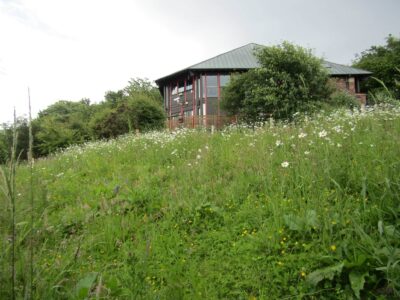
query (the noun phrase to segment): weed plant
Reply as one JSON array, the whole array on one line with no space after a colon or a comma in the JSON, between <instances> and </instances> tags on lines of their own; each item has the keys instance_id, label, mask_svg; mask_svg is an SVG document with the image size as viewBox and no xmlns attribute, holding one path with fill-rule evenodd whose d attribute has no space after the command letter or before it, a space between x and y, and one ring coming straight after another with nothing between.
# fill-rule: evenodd
<instances>
[{"instance_id":1,"label":"weed plant","mask_svg":"<svg viewBox=\"0 0 400 300\"><path fill-rule=\"evenodd\" d=\"M400 109L395 107L372 107L363 112L339 111L310 117L297 116L292 123L270 123L256 127L232 126L213 134L203 130L180 130L172 132L155 132L139 135L127 135L115 140L96 142L70 148L44 159L37 160L33 169L35 214L33 299L262 299L301 298L336 299L367 298L397 299L400 294ZM27 271L29 252L30 167L21 164L18 168L16 204L17 255L16 260L16 294L22 298L29 275ZM10 299L9 252L9 214L3 209L0 213L0 299ZM1 195L0 202L4 208L8 200Z\"/></svg>"}]
</instances>

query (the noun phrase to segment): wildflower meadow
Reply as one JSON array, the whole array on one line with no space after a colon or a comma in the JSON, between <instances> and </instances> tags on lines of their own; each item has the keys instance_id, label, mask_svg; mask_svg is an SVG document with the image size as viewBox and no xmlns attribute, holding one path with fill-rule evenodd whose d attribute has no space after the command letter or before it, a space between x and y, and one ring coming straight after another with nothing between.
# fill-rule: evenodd
<instances>
[{"instance_id":1,"label":"wildflower meadow","mask_svg":"<svg viewBox=\"0 0 400 300\"><path fill-rule=\"evenodd\" d=\"M339 110L312 116L297 115L291 123L273 121L255 126L232 125L220 131L195 130L157 131L137 135L129 134L113 140L93 142L66 149L34 163L32 185L29 178L30 167L21 162L16 171L16 295L22 299L29 289L28 267L29 263L28 236L33 235L33 299L358 299L395 299L400 297L400 109L396 107L375 106L362 111ZM10 204L1 193L0 230L0 299L8 299L11 294ZM29 225L31 186L34 194L34 222L32 229Z\"/></svg>"}]
</instances>

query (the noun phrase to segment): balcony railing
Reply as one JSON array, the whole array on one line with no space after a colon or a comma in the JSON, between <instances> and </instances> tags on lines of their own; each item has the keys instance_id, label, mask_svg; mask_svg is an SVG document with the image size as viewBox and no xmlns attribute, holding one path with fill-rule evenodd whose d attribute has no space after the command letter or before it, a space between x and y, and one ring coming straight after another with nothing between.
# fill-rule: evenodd
<instances>
[{"instance_id":1,"label":"balcony railing","mask_svg":"<svg viewBox=\"0 0 400 300\"><path fill-rule=\"evenodd\" d=\"M219 129L225 126L230 124L237 123L237 117L233 117L213 115L206 116L194 116L174 117L168 118L166 122L166 127L172 130L176 128L212 128Z\"/></svg>"}]
</instances>

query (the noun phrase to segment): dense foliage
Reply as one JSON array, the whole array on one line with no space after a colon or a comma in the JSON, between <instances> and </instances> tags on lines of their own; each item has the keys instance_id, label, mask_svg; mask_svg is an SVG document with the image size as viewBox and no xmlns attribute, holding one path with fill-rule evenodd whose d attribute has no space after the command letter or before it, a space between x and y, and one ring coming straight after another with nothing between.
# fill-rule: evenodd
<instances>
[{"instance_id":1,"label":"dense foliage","mask_svg":"<svg viewBox=\"0 0 400 300\"><path fill-rule=\"evenodd\" d=\"M80 144L90 139L91 135L88 126L88 120L90 119L93 112L93 108L90 104L90 101L84 99L78 102L68 101L58 101L39 113L38 117L33 122L35 130L35 149L37 155L46 155L60 148L64 148L72 144Z\"/></svg>"},{"instance_id":2,"label":"dense foliage","mask_svg":"<svg viewBox=\"0 0 400 300\"><path fill-rule=\"evenodd\" d=\"M400 38L390 35L386 39L386 44L384 45L373 46L369 49L361 53L354 63L354 66L371 71L376 79L370 77L365 83L365 89L373 93L384 88L383 84L389 89L392 94L392 97L400 99Z\"/></svg>"},{"instance_id":3,"label":"dense foliage","mask_svg":"<svg viewBox=\"0 0 400 300\"><path fill-rule=\"evenodd\" d=\"M162 128L165 118L162 106L161 96L157 88L152 85L148 80L138 78L130 80L128 86L118 91L108 91L105 96L105 100L98 104L91 104L88 98L77 102L61 100L51 105L39 113L37 118L32 123L34 138L34 153L36 157L43 156L73 144L79 144L100 138L109 138L137 130L143 131ZM12 140L12 126L5 123L0 131L0 164L5 162L10 155ZM28 146L28 127L26 119L19 119L17 123L18 133L18 146L17 153L21 153L21 158L25 160Z\"/></svg>"},{"instance_id":4,"label":"dense foliage","mask_svg":"<svg viewBox=\"0 0 400 300\"><path fill-rule=\"evenodd\" d=\"M18 129L16 154L22 159L27 159L27 152L29 140L28 129L28 123L26 119L22 118L18 118L15 125ZM0 164L5 162L10 157L10 153L12 145L13 133L13 125L7 124L2 124L0 131Z\"/></svg>"},{"instance_id":5,"label":"dense foliage","mask_svg":"<svg viewBox=\"0 0 400 300\"><path fill-rule=\"evenodd\" d=\"M116 105L114 103L110 106L106 104L94 114L93 118L90 122L90 127L96 138L106 138L115 137L119 135L133 131L137 129L141 131L159 129L163 127L164 125L165 116L161 105L150 97L142 94L140 95L130 95L117 98Z\"/></svg>"},{"instance_id":6,"label":"dense foliage","mask_svg":"<svg viewBox=\"0 0 400 300\"><path fill-rule=\"evenodd\" d=\"M400 295L400 138L400 109L375 108L364 113L342 111L302 119L298 115L294 123L278 123L256 128L234 127L212 134L205 131L182 130L171 133L163 131L138 135L126 135L115 140L99 141L71 148L35 162L33 173L34 199L34 266L33 299L339 299L398 299ZM17 252L17 298L23 298L29 287L29 221L29 169L22 165L17 169ZM10 299L10 225L9 203L0 195L0 261L0 299Z\"/></svg>"},{"instance_id":7,"label":"dense foliage","mask_svg":"<svg viewBox=\"0 0 400 300\"><path fill-rule=\"evenodd\" d=\"M332 88L329 84L329 77L327 72L323 67L320 59L316 58L309 50L285 42L279 46L264 47L257 49L257 57L262 67L232 77L230 84L224 90L222 104L225 110L233 114L237 114L246 120L253 121L261 120L271 117L277 119L288 118L296 112L308 111L329 98Z\"/></svg>"}]
</instances>

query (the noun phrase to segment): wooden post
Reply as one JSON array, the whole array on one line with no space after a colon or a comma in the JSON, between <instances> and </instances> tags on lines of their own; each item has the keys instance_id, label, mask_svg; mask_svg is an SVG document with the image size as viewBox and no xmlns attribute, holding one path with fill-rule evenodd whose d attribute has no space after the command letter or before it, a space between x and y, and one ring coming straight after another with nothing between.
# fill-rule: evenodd
<instances>
[{"instance_id":1,"label":"wooden post","mask_svg":"<svg viewBox=\"0 0 400 300\"><path fill-rule=\"evenodd\" d=\"M195 126L195 117L196 99L196 84L195 86L196 80L194 74L192 77L192 109L192 128L196 127Z\"/></svg>"},{"instance_id":2,"label":"wooden post","mask_svg":"<svg viewBox=\"0 0 400 300\"><path fill-rule=\"evenodd\" d=\"M207 75L208 74L204 73L204 87L205 91L204 89L205 95L204 93L205 97L205 109L203 113L203 116L205 116L205 127L207 127L207 99L208 95L207 90Z\"/></svg>"},{"instance_id":3,"label":"wooden post","mask_svg":"<svg viewBox=\"0 0 400 300\"><path fill-rule=\"evenodd\" d=\"M168 119L169 126L169 130L171 130L171 124L172 108L172 93L171 82L169 85L169 121Z\"/></svg>"},{"instance_id":4,"label":"wooden post","mask_svg":"<svg viewBox=\"0 0 400 300\"><path fill-rule=\"evenodd\" d=\"M217 106L217 128L220 128L220 95L221 97L220 88L220 75L218 72L217 77L217 86L218 94L217 103L218 101Z\"/></svg>"}]
</instances>

